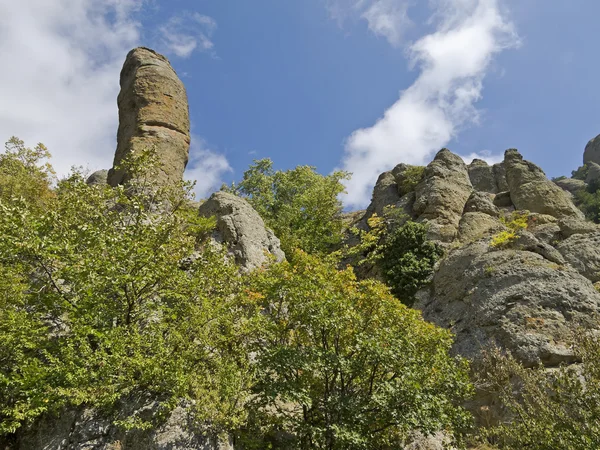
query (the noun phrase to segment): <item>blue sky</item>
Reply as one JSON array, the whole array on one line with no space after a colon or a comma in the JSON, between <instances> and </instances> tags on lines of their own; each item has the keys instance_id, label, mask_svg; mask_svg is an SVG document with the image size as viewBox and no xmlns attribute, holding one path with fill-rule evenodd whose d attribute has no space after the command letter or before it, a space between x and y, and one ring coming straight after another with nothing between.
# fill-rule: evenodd
<instances>
[{"instance_id":1,"label":"blue sky","mask_svg":"<svg viewBox=\"0 0 600 450\"><path fill-rule=\"evenodd\" d=\"M94 169L110 167L114 153L117 122L118 73L128 50L138 45L149 46L167 55L187 87L194 140L187 176L198 180L198 196L206 196L223 182L237 181L254 158L271 157L277 168L286 169L301 164L315 165L322 174L339 167L355 173L343 202L350 208L364 207L378 174L400 162L427 163L442 145L468 158L476 154L496 162L506 148L515 147L552 176L568 174L580 164L585 143L600 132L597 43L595 32L600 3L590 0L567 2L560 0L247 0L31 0L19 1L0 0L0 135L3 141L16 134L31 145L43 141L54 155L53 164L64 175L72 164Z\"/></svg>"}]
</instances>

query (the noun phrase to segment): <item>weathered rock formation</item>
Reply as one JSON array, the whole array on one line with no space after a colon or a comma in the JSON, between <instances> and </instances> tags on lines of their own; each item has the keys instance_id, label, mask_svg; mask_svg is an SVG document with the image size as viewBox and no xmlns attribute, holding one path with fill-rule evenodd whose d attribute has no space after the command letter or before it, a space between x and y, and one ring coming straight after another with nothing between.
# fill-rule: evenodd
<instances>
[{"instance_id":1,"label":"weathered rock formation","mask_svg":"<svg viewBox=\"0 0 600 450\"><path fill-rule=\"evenodd\" d=\"M108 175L108 171L106 170L99 170L95 172L94 172L87 178L86 183L87 184L91 186L98 185L106 185L107 183Z\"/></svg>"},{"instance_id":2,"label":"weathered rock formation","mask_svg":"<svg viewBox=\"0 0 600 450\"><path fill-rule=\"evenodd\" d=\"M583 163L585 164L591 162L595 163L600 164L600 135L599 135L589 141L585 148L583 158Z\"/></svg>"},{"instance_id":3,"label":"weathered rock formation","mask_svg":"<svg viewBox=\"0 0 600 450\"><path fill-rule=\"evenodd\" d=\"M119 125L117 137L117 147L113 166L108 175L108 183L113 186L127 182L129 175L117 167L131 153L149 148L154 149L159 161L159 172L154 176L153 183L161 184L180 181L187 163L190 143L190 127L187 98L185 88L166 58L150 49L141 47L133 50L127 55L120 77L121 90L118 97L119 117Z\"/></svg>"},{"instance_id":4,"label":"weathered rock formation","mask_svg":"<svg viewBox=\"0 0 600 450\"><path fill-rule=\"evenodd\" d=\"M227 439L211 436L196 426L190 413L186 408L180 406L175 408L168 418L152 429L127 431L122 428L113 425L114 418L92 409L83 407L64 410L56 416L47 415L33 425L21 431L17 440L9 448L16 450L217 450L233 450L233 445ZM143 402L133 401L129 402L121 402L118 417L122 420L134 416L149 421L156 413L158 402L152 401Z\"/></svg>"},{"instance_id":5,"label":"weathered rock formation","mask_svg":"<svg viewBox=\"0 0 600 450\"><path fill-rule=\"evenodd\" d=\"M468 168L457 155L444 148L427 167L422 181L416 186L412 215L430 225L430 238L447 243L447 255L443 258L428 287L417 294L416 307L422 310L425 319L456 332L454 351L476 361L482 349L493 344L510 351L528 366L542 363L548 366L572 362L574 357L570 345L573 330L579 325L597 326L593 318L600 313L600 295L592 283L600 281L600 228L586 220L572 202L571 195L547 179L540 167L527 161L514 149L508 150L502 163L491 166L482 161L474 161ZM392 178L388 172L379 179L380 187L373 193L377 211L386 208L386 199L391 199L392 206L399 204ZM491 238L508 229L514 210L528 217L527 228L516 232L502 245L493 246Z\"/></svg>"},{"instance_id":6,"label":"weathered rock formation","mask_svg":"<svg viewBox=\"0 0 600 450\"><path fill-rule=\"evenodd\" d=\"M418 216L418 221L426 221L429 225L430 238L444 242L451 242L457 235L459 224L465 205L473 190L467 168L462 158L446 149L442 149L437 154L434 159L426 168L423 180L416 186L415 191L416 196L413 208L414 213Z\"/></svg>"},{"instance_id":7,"label":"weathered rock formation","mask_svg":"<svg viewBox=\"0 0 600 450\"><path fill-rule=\"evenodd\" d=\"M262 219L246 200L226 192L217 192L199 207L199 213L205 217L215 216L217 220L217 228L213 236L215 241L226 245L230 253L243 270L251 270L261 266L269 261L270 256L274 257L276 261L281 261L286 257L280 247L280 242L270 229L266 228Z\"/></svg>"},{"instance_id":8,"label":"weathered rock formation","mask_svg":"<svg viewBox=\"0 0 600 450\"><path fill-rule=\"evenodd\" d=\"M505 154L505 160L506 176L512 202L517 209L560 217L573 217L583 219L583 214L573 203L563 190L547 179L542 169L529 161L525 161L516 149L508 149Z\"/></svg>"}]
</instances>

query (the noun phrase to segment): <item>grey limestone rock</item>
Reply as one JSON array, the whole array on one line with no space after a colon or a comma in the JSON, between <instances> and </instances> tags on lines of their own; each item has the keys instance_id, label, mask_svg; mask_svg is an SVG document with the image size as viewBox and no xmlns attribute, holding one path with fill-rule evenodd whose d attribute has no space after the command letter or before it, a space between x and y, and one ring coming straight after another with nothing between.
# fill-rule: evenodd
<instances>
[{"instance_id":1,"label":"grey limestone rock","mask_svg":"<svg viewBox=\"0 0 600 450\"><path fill-rule=\"evenodd\" d=\"M558 244L557 249L564 257L569 264L582 275L594 282L600 281L600 230L594 233L578 234L574 234Z\"/></svg>"},{"instance_id":2,"label":"grey limestone rock","mask_svg":"<svg viewBox=\"0 0 600 450\"><path fill-rule=\"evenodd\" d=\"M574 194L586 188L586 183L581 180L569 178L563 178L559 179L553 180L554 183L565 191L571 193L569 194Z\"/></svg>"},{"instance_id":3,"label":"grey limestone rock","mask_svg":"<svg viewBox=\"0 0 600 450\"><path fill-rule=\"evenodd\" d=\"M119 126L117 136L117 146L113 166L108 175L108 181L111 186L125 183L130 176L117 167L130 153L149 148L154 149L159 161L159 169L152 182L158 185L180 181L187 163L190 143L190 127L187 96L185 88L166 58L152 50L142 47L132 50L127 56L120 77L121 90L118 97L119 117Z\"/></svg>"},{"instance_id":4,"label":"grey limestone rock","mask_svg":"<svg viewBox=\"0 0 600 450\"><path fill-rule=\"evenodd\" d=\"M444 242L450 242L456 237L461 217L466 204L473 190L469 177L467 167L462 159L447 149L442 149L437 154L434 159L426 168L423 180L417 186L415 192L416 196L413 211L418 216L418 220L428 222L430 238Z\"/></svg>"},{"instance_id":5,"label":"grey limestone rock","mask_svg":"<svg viewBox=\"0 0 600 450\"><path fill-rule=\"evenodd\" d=\"M590 140L587 144L584 151L583 160L584 164L591 162L595 163L600 164L600 134Z\"/></svg>"},{"instance_id":6,"label":"grey limestone rock","mask_svg":"<svg viewBox=\"0 0 600 450\"><path fill-rule=\"evenodd\" d=\"M429 289L419 293L415 307L422 310L425 319L452 330L456 334L454 352L476 361L481 351L492 343L510 351L528 367L542 362L545 366L554 366L560 363L574 361L569 345L571 334L578 324L594 326L594 316L600 312L600 295L590 281L574 270L549 261L539 254L522 250L497 250L490 247L487 242L481 240L453 251L442 261Z\"/></svg>"},{"instance_id":7,"label":"grey limestone rock","mask_svg":"<svg viewBox=\"0 0 600 450\"><path fill-rule=\"evenodd\" d=\"M230 438L214 436L195 426L187 406L177 406L165 420L150 430L125 430L112 424L114 418L124 419L134 415L148 420L155 414L159 404L155 401L136 401L121 401L119 405L118 417L110 417L98 410L86 407L65 409L55 416L45 415L30 426L19 431L16 442L12 447L16 450L234 450Z\"/></svg>"},{"instance_id":8,"label":"grey limestone rock","mask_svg":"<svg viewBox=\"0 0 600 450\"><path fill-rule=\"evenodd\" d=\"M596 187L600 187L600 164L592 161L587 163L588 170L585 182L586 184L595 186Z\"/></svg>"},{"instance_id":9,"label":"grey limestone rock","mask_svg":"<svg viewBox=\"0 0 600 450\"><path fill-rule=\"evenodd\" d=\"M243 270L251 270L259 267L268 262L270 254L274 257L276 261L281 261L286 257L280 247L280 241L265 225L263 220L247 201L235 195L221 191L214 194L200 206L199 211L200 215L206 217L216 216L217 222L217 228L213 236L216 241L226 245L229 251Z\"/></svg>"},{"instance_id":10,"label":"grey limestone rock","mask_svg":"<svg viewBox=\"0 0 600 450\"><path fill-rule=\"evenodd\" d=\"M106 170L99 170L94 172L87 178L86 183L87 184L91 186L98 185L106 185L107 183L108 171Z\"/></svg>"},{"instance_id":11,"label":"grey limestone rock","mask_svg":"<svg viewBox=\"0 0 600 450\"><path fill-rule=\"evenodd\" d=\"M480 159L474 159L468 167L469 178L474 189L478 191L493 193L499 192L494 172L494 168L485 161Z\"/></svg>"},{"instance_id":12,"label":"grey limestone rock","mask_svg":"<svg viewBox=\"0 0 600 450\"><path fill-rule=\"evenodd\" d=\"M583 214L572 202L567 193L546 178L545 173L537 166L529 161L525 161L519 152L514 149L510 149L505 152L505 159L506 175L512 202L516 209L551 215L558 218L565 217L583 218Z\"/></svg>"}]
</instances>

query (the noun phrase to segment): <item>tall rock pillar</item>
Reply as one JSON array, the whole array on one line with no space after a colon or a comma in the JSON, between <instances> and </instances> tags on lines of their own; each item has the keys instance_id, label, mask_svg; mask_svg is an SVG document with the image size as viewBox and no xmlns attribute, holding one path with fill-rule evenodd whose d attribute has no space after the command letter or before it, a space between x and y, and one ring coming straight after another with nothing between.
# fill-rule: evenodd
<instances>
[{"instance_id":1,"label":"tall rock pillar","mask_svg":"<svg viewBox=\"0 0 600 450\"><path fill-rule=\"evenodd\" d=\"M128 174L116 168L126 156L135 151L153 147L161 164L153 182L159 185L180 181L188 160L190 141L190 129L188 103L185 87L165 57L147 48L139 47L129 52L120 75L120 83L121 89L118 97L119 123L117 138L117 148L112 169L108 173L108 182L112 187L128 181Z\"/></svg>"}]
</instances>

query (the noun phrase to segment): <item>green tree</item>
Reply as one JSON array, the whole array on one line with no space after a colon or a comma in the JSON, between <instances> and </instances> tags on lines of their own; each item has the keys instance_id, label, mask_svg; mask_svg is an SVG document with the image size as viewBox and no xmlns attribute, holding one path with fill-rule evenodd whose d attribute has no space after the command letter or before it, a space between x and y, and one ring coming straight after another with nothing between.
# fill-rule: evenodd
<instances>
[{"instance_id":1,"label":"green tree","mask_svg":"<svg viewBox=\"0 0 600 450\"><path fill-rule=\"evenodd\" d=\"M249 404L251 419L250 431L263 438L254 443L257 448L312 449L401 449L410 431L418 429L425 433L443 430L457 437L469 421L468 415L459 405L470 393L466 362L447 355L452 341L450 332L423 321L419 312L409 309L391 296L386 286L373 280L357 281L351 269L337 271L335 259L326 261L297 250L290 260L252 275L246 293L248 299L256 301L264 311L256 333L257 382Z\"/></svg>"},{"instance_id":2,"label":"green tree","mask_svg":"<svg viewBox=\"0 0 600 450\"><path fill-rule=\"evenodd\" d=\"M246 198L280 239L285 253L291 253L294 249L299 248L310 253L325 253L341 242L343 226L341 216L342 206L337 196L345 190L341 181L350 178L347 173L338 171L326 176L320 175L312 166L301 166L285 171L274 171L271 159L262 159L255 162L244 174L241 182L229 189Z\"/></svg>"},{"instance_id":3,"label":"green tree","mask_svg":"<svg viewBox=\"0 0 600 450\"><path fill-rule=\"evenodd\" d=\"M541 366L534 368L525 368L513 357L495 349L488 352L483 365L477 372L476 383L484 390L499 401L499 405L511 420L493 427L482 430L482 436L502 449L563 450L584 450L600 448L600 357L600 339L597 334L583 331L576 333L574 349L581 363L549 370Z\"/></svg>"},{"instance_id":4,"label":"green tree","mask_svg":"<svg viewBox=\"0 0 600 450\"><path fill-rule=\"evenodd\" d=\"M414 303L414 294L427 283L433 272L435 264L443 254L443 248L438 244L427 239L427 225L410 221L406 223L392 230L386 238L382 257L380 261L383 268L383 273L387 284L391 287L392 293L404 303L410 306Z\"/></svg>"},{"instance_id":5,"label":"green tree","mask_svg":"<svg viewBox=\"0 0 600 450\"><path fill-rule=\"evenodd\" d=\"M246 352L239 337L247 320L245 307L237 304L240 281L236 268L211 246L202 245L201 235L214 225L214 221L199 218L186 211L189 187L150 189L145 178L139 175L128 187L87 186L80 173L75 173L60 183L45 209L38 207L17 192L8 199L0 198L0 404L0 434L9 433L47 411L55 411L66 405L112 406L117 400L138 394L149 395L162 401L162 411L166 412L182 399L197 400L195 409L199 419L220 429L234 426L244 415L241 405L251 381ZM147 153L129 160L129 171L137 175L152 160ZM15 175L12 186L26 186L27 171ZM128 417L123 426L148 426L136 417Z\"/></svg>"},{"instance_id":6,"label":"green tree","mask_svg":"<svg viewBox=\"0 0 600 450\"><path fill-rule=\"evenodd\" d=\"M51 185L54 180L54 171L47 161L51 155L43 144L39 144L33 149L25 147L24 142L13 136L5 145L5 152L0 155L0 200L9 201L14 197L22 197L32 206L41 206L52 197Z\"/></svg>"}]
</instances>

